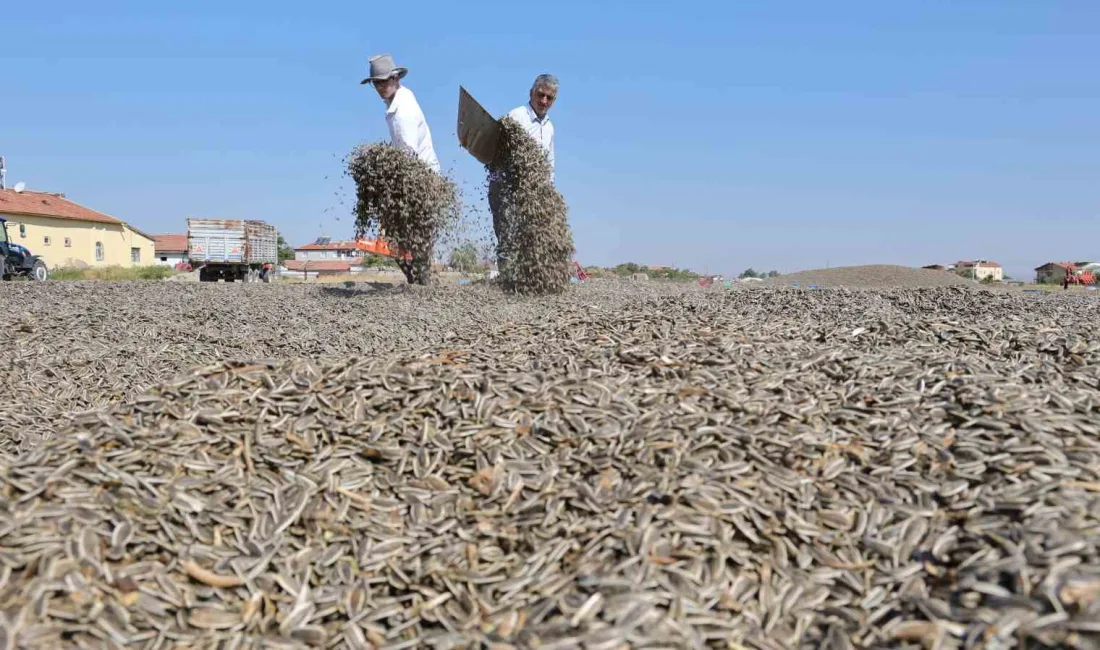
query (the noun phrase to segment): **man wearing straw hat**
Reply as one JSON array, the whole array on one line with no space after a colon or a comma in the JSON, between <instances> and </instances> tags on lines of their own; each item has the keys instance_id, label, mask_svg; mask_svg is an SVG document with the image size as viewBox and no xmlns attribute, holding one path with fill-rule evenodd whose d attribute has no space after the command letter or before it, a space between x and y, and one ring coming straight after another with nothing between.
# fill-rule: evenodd
<instances>
[{"instance_id":1,"label":"man wearing straw hat","mask_svg":"<svg viewBox=\"0 0 1100 650\"><path fill-rule=\"evenodd\" d=\"M375 55L369 59L370 69L370 76L363 80L360 85L371 83L387 106L386 117L393 146L408 151L430 166L436 173L440 173L440 165L434 150L431 134L424 115L413 92L401 85L401 80L408 72L407 68L396 66L391 54Z\"/></svg>"}]
</instances>

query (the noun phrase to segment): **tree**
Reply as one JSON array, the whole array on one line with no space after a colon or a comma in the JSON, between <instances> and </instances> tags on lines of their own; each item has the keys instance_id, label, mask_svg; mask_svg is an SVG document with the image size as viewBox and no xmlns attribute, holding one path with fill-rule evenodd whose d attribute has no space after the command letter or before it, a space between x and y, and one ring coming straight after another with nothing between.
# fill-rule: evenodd
<instances>
[{"instance_id":1,"label":"tree","mask_svg":"<svg viewBox=\"0 0 1100 650\"><path fill-rule=\"evenodd\" d=\"M293 249L286 242L281 233L279 233L277 241L278 250L277 253L277 258L280 263L289 260L295 259L295 254Z\"/></svg>"},{"instance_id":2,"label":"tree","mask_svg":"<svg viewBox=\"0 0 1100 650\"><path fill-rule=\"evenodd\" d=\"M776 277L780 275L778 271L774 270L772 270L767 273L767 277L771 278Z\"/></svg>"},{"instance_id":3,"label":"tree","mask_svg":"<svg viewBox=\"0 0 1100 650\"><path fill-rule=\"evenodd\" d=\"M363 256L362 266L366 268L385 267L397 267L398 265L397 261L391 257L383 256L372 253L368 253Z\"/></svg>"},{"instance_id":4,"label":"tree","mask_svg":"<svg viewBox=\"0 0 1100 650\"><path fill-rule=\"evenodd\" d=\"M760 277L758 273L751 267L741 273L738 277L741 279L752 278L756 278Z\"/></svg>"},{"instance_id":5,"label":"tree","mask_svg":"<svg viewBox=\"0 0 1100 650\"><path fill-rule=\"evenodd\" d=\"M464 273L468 273L474 271L478 265L478 253L476 245L471 242L466 242L457 246L450 252L449 263L450 266Z\"/></svg>"},{"instance_id":6,"label":"tree","mask_svg":"<svg viewBox=\"0 0 1100 650\"><path fill-rule=\"evenodd\" d=\"M648 270L645 266L635 263L624 263L616 266L611 270L616 274L622 276L629 276L635 273L641 272L645 272Z\"/></svg>"}]
</instances>

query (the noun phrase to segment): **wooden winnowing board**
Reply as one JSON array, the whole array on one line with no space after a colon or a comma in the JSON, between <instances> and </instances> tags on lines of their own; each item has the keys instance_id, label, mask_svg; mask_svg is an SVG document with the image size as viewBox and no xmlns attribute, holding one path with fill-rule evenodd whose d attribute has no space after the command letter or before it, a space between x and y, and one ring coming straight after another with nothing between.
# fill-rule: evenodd
<instances>
[{"instance_id":1,"label":"wooden winnowing board","mask_svg":"<svg viewBox=\"0 0 1100 650\"><path fill-rule=\"evenodd\" d=\"M460 87L458 122L457 132L460 144L472 154L477 160L487 165L491 163L496 153L500 129L500 123L468 93L464 87Z\"/></svg>"}]
</instances>

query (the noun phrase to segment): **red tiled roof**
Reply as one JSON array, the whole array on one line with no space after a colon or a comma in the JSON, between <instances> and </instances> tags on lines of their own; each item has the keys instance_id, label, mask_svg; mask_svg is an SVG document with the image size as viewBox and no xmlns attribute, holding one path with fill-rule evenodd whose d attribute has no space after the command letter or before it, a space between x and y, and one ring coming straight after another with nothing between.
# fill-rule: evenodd
<instances>
[{"instance_id":1,"label":"red tiled roof","mask_svg":"<svg viewBox=\"0 0 1100 650\"><path fill-rule=\"evenodd\" d=\"M161 234L154 237L155 249L157 253L179 253L188 251L187 234Z\"/></svg>"},{"instance_id":2,"label":"red tiled roof","mask_svg":"<svg viewBox=\"0 0 1100 650\"><path fill-rule=\"evenodd\" d=\"M33 216L51 217L60 219L121 225L121 221L102 213L97 212L68 200L60 195L41 192L25 191L19 193L9 189L0 190L0 214L19 214Z\"/></svg>"},{"instance_id":3,"label":"red tiled roof","mask_svg":"<svg viewBox=\"0 0 1100 650\"><path fill-rule=\"evenodd\" d=\"M317 272L321 271L332 272L350 272L351 260L288 260L284 262L287 269L293 271L310 271Z\"/></svg>"},{"instance_id":4,"label":"red tiled roof","mask_svg":"<svg viewBox=\"0 0 1100 650\"><path fill-rule=\"evenodd\" d=\"M1078 267L1075 263L1069 262L1051 262L1036 268L1035 270L1039 270L1048 266L1060 267L1067 270L1074 270Z\"/></svg>"},{"instance_id":5,"label":"red tiled roof","mask_svg":"<svg viewBox=\"0 0 1100 650\"><path fill-rule=\"evenodd\" d=\"M344 242L331 242L328 244L324 244L312 243L296 247L295 250L309 251L320 250L353 250L358 248L356 242L350 241L346 241Z\"/></svg>"}]
</instances>

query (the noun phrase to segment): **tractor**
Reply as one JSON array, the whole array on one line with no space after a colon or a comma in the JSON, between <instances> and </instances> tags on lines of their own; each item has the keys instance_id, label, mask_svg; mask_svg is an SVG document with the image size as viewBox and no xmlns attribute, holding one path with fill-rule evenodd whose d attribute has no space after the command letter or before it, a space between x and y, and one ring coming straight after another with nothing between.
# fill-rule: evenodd
<instances>
[{"instance_id":1,"label":"tractor","mask_svg":"<svg viewBox=\"0 0 1100 650\"><path fill-rule=\"evenodd\" d=\"M10 280L16 277L26 277L38 281L45 281L48 277L48 269L45 261L22 246L11 241L8 236L7 229L7 220L0 216L0 277L4 280Z\"/></svg>"}]
</instances>

